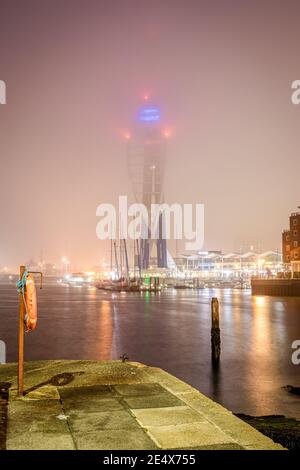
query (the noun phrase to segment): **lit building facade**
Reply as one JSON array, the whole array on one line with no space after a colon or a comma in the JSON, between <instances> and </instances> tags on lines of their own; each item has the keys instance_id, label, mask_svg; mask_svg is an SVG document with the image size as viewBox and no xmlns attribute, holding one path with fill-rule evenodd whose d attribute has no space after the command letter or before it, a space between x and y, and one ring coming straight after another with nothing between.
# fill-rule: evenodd
<instances>
[{"instance_id":1,"label":"lit building facade","mask_svg":"<svg viewBox=\"0 0 300 470\"><path fill-rule=\"evenodd\" d=\"M205 279L220 279L229 280L243 278L250 278L253 276L276 276L278 272L282 271L282 256L280 252L272 251L268 251L261 253L257 253L253 251L242 253L226 253L219 251L211 251L179 256L176 260L178 270L188 276L196 276Z\"/></svg>"},{"instance_id":2,"label":"lit building facade","mask_svg":"<svg viewBox=\"0 0 300 470\"><path fill-rule=\"evenodd\" d=\"M282 233L282 243L283 261L285 264L289 264L295 261L300 261L300 212L296 212L291 214L289 222L290 228Z\"/></svg>"}]
</instances>

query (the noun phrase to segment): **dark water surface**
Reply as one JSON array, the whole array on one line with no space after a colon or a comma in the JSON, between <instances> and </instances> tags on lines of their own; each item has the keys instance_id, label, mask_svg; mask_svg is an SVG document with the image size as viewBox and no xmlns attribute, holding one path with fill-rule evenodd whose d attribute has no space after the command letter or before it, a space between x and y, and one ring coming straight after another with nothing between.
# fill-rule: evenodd
<instances>
[{"instance_id":1,"label":"dark water surface","mask_svg":"<svg viewBox=\"0 0 300 470\"><path fill-rule=\"evenodd\" d=\"M39 308L38 329L26 336L26 360L59 359L117 359L125 352L130 360L160 367L188 383L233 411L254 415L283 414L300 418L300 398L287 393L282 387L288 384L300 387L300 366L291 364L292 341L300 338L300 298L252 297L249 290L216 289L194 290L168 290L158 294L110 293L91 288L68 287L50 283L38 292ZM7 362L17 360L18 297L14 283L0 285L0 338L7 343ZM221 333L222 343L221 364L218 372L212 371L210 354L210 301L213 296L219 297L221 312Z\"/></svg>"}]
</instances>

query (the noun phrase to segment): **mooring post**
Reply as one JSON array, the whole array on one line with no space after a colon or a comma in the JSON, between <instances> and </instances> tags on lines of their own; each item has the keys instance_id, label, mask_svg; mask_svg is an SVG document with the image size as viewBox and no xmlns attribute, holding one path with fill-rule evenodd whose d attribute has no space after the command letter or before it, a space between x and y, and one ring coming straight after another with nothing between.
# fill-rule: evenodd
<instances>
[{"instance_id":1,"label":"mooring post","mask_svg":"<svg viewBox=\"0 0 300 470\"><path fill-rule=\"evenodd\" d=\"M219 303L217 298L212 298L211 305L211 324L212 322L211 329L211 351L213 364L217 365L219 362L221 350L220 328L219 323Z\"/></svg>"},{"instance_id":2,"label":"mooring post","mask_svg":"<svg viewBox=\"0 0 300 470\"><path fill-rule=\"evenodd\" d=\"M23 396L23 388L24 366L24 323L25 309L22 291L20 291L19 296L19 326L18 349L18 396L21 397ZM20 280L22 280L25 270L25 266L20 266Z\"/></svg>"}]
</instances>

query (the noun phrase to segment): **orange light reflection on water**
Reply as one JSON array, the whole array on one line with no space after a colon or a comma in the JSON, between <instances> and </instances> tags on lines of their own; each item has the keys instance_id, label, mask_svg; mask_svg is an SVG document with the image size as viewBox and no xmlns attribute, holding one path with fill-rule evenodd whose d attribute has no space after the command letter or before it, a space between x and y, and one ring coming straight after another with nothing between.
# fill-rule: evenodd
<instances>
[{"instance_id":1,"label":"orange light reflection on water","mask_svg":"<svg viewBox=\"0 0 300 470\"><path fill-rule=\"evenodd\" d=\"M113 325L112 306L111 302L107 300L102 300L99 313L99 325L98 323L99 340L97 344L97 356L102 360L107 360L111 359L112 344L113 338Z\"/></svg>"},{"instance_id":2,"label":"orange light reflection on water","mask_svg":"<svg viewBox=\"0 0 300 470\"><path fill-rule=\"evenodd\" d=\"M273 341L275 324L272 320L271 304L269 297L259 296L255 296L252 300L252 320L249 326L248 354L246 356L247 368L246 381L248 384L248 388L253 390L253 400L252 407L256 403L256 410L257 414L261 414L263 410L268 411L264 407L263 400L260 402L257 401L257 395L266 396L273 393L274 385L274 379L279 373L278 351ZM260 375L257 374L260 370Z\"/></svg>"}]
</instances>

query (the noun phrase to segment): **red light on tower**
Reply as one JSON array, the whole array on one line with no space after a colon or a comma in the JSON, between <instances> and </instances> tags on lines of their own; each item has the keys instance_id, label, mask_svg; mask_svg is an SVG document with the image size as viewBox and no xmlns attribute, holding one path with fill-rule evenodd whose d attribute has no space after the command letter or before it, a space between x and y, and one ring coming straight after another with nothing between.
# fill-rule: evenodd
<instances>
[{"instance_id":1,"label":"red light on tower","mask_svg":"<svg viewBox=\"0 0 300 470\"><path fill-rule=\"evenodd\" d=\"M124 134L125 141L126 139L127 141L131 139L131 134L128 132Z\"/></svg>"},{"instance_id":2,"label":"red light on tower","mask_svg":"<svg viewBox=\"0 0 300 470\"><path fill-rule=\"evenodd\" d=\"M147 94L145 94L143 98L144 98L144 101L148 101L149 99L149 95Z\"/></svg>"},{"instance_id":3,"label":"red light on tower","mask_svg":"<svg viewBox=\"0 0 300 470\"><path fill-rule=\"evenodd\" d=\"M165 129L163 133L163 134L165 138L169 138L171 134L170 130L169 129Z\"/></svg>"}]
</instances>

